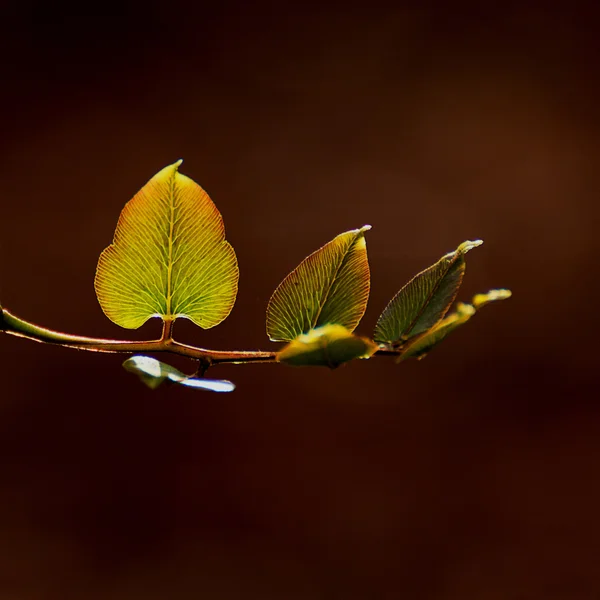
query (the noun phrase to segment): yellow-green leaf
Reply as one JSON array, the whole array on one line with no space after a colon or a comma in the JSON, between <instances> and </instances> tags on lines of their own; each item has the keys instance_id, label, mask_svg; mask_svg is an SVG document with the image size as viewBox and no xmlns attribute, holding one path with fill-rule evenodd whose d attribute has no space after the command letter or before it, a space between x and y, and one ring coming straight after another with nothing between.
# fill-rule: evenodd
<instances>
[{"instance_id":1,"label":"yellow-green leaf","mask_svg":"<svg viewBox=\"0 0 600 600\"><path fill-rule=\"evenodd\" d=\"M277 361L294 366L326 366L333 368L351 360L359 358L368 358L378 349L378 345L367 338L356 336L341 325L324 325L299 336L283 348L277 355Z\"/></svg>"},{"instance_id":2,"label":"yellow-green leaf","mask_svg":"<svg viewBox=\"0 0 600 600\"><path fill-rule=\"evenodd\" d=\"M470 250L482 244L481 240L463 242L455 252L448 253L432 266L418 274L403 287L393 298L379 317L374 334L374 341L395 344L401 344L407 340L428 330L439 322L445 315L455 298L462 281L465 270L465 262L464 255Z\"/></svg>"},{"instance_id":3,"label":"yellow-green leaf","mask_svg":"<svg viewBox=\"0 0 600 600\"><path fill-rule=\"evenodd\" d=\"M496 290L491 290L485 294L481 293L474 296L472 300L472 303L475 309L478 310L491 302L502 300L512 297L512 292L507 289L494 289Z\"/></svg>"},{"instance_id":4,"label":"yellow-green leaf","mask_svg":"<svg viewBox=\"0 0 600 600\"><path fill-rule=\"evenodd\" d=\"M492 302L509 298L512 295L510 290L502 289L497 290L492 290L485 294L478 294L472 298L472 304L458 303L455 311L448 315L429 331L420 336L416 337L409 341L402 349L400 360L408 358L424 358L431 349L436 346L454 330L465 323L479 310L484 306Z\"/></svg>"},{"instance_id":5,"label":"yellow-green leaf","mask_svg":"<svg viewBox=\"0 0 600 600\"><path fill-rule=\"evenodd\" d=\"M186 375L177 369L156 359L146 356L138 355L129 358L123 363L123 367L128 371L137 375L143 383L152 389L156 389L160 385L165 382L175 383L188 387L210 391L219 392L230 392L234 390L235 386L232 382L225 380L218 380L208 379Z\"/></svg>"},{"instance_id":6,"label":"yellow-green leaf","mask_svg":"<svg viewBox=\"0 0 600 600\"><path fill-rule=\"evenodd\" d=\"M119 218L113 242L101 253L95 279L95 290L102 309L109 319L125 328L138 328L151 317L160 317L164 320L187 318L204 329L217 325L229 315L236 298L239 273L234 250L225 239L224 225L221 215L205 191L196 182L178 172L182 160L159 171L126 205Z\"/></svg>"},{"instance_id":7,"label":"yellow-green leaf","mask_svg":"<svg viewBox=\"0 0 600 600\"><path fill-rule=\"evenodd\" d=\"M365 312L370 288L370 275L364 233L371 228L367 225L361 228L342 233L306 258L281 283L272 295L267 308L267 333L272 341L291 341L300 335L323 325L332 324L341 325L350 331L354 330Z\"/></svg>"}]
</instances>

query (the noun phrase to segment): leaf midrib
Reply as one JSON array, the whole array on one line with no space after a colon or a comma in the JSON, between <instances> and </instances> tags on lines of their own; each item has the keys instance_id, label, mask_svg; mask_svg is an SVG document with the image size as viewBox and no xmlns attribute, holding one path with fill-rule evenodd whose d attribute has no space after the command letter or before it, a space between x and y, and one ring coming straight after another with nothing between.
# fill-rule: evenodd
<instances>
[{"instance_id":1,"label":"leaf midrib","mask_svg":"<svg viewBox=\"0 0 600 600\"><path fill-rule=\"evenodd\" d=\"M462 254L455 252L452 259L449 263L447 268L439 279L435 286L434 286L424 302L422 304L421 308L417 314L413 319L409 325L405 330L405 333L401 333L401 338L406 335L410 335L411 330L413 329L417 322L424 313L426 308L429 304L432 298L435 294L439 287L451 268Z\"/></svg>"},{"instance_id":2,"label":"leaf midrib","mask_svg":"<svg viewBox=\"0 0 600 600\"><path fill-rule=\"evenodd\" d=\"M170 319L172 316L171 310L172 290L173 250L175 219L175 202L174 198L175 192L175 183L176 171L174 171L169 180L169 224L168 247L167 272L166 308L166 318Z\"/></svg>"},{"instance_id":3,"label":"leaf midrib","mask_svg":"<svg viewBox=\"0 0 600 600\"><path fill-rule=\"evenodd\" d=\"M359 230L350 244L338 266L334 274L328 287L322 303L320 304L318 312L315 317L314 321L311 325L312 328L315 328L321 313L329 297L331 289L337 279L339 273L348 255L351 251L355 244L358 237L363 232Z\"/></svg>"}]
</instances>

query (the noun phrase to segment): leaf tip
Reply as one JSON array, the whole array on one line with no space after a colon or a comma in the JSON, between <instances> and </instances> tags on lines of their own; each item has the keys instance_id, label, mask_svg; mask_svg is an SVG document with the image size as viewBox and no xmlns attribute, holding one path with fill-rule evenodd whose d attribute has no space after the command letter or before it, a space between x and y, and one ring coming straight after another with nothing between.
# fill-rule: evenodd
<instances>
[{"instance_id":1,"label":"leaf tip","mask_svg":"<svg viewBox=\"0 0 600 600\"><path fill-rule=\"evenodd\" d=\"M483 244L483 240L477 239L479 240L470 241L468 240L460 244L457 250L458 254L465 254L471 250Z\"/></svg>"},{"instance_id":2,"label":"leaf tip","mask_svg":"<svg viewBox=\"0 0 600 600\"><path fill-rule=\"evenodd\" d=\"M215 380L191 377L178 382L185 387L195 388L220 393L228 393L233 391L237 388L231 381L225 380Z\"/></svg>"},{"instance_id":3,"label":"leaf tip","mask_svg":"<svg viewBox=\"0 0 600 600\"><path fill-rule=\"evenodd\" d=\"M473 297L472 302L473 306L478 309L487 304L495 301L502 300L512 297L512 292L507 289L495 289L483 294L478 294Z\"/></svg>"},{"instance_id":4,"label":"leaf tip","mask_svg":"<svg viewBox=\"0 0 600 600\"><path fill-rule=\"evenodd\" d=\"M372 229L372 226L368 224L364 225L358 230L363 233Z\"/></svg>"}]
</instances>

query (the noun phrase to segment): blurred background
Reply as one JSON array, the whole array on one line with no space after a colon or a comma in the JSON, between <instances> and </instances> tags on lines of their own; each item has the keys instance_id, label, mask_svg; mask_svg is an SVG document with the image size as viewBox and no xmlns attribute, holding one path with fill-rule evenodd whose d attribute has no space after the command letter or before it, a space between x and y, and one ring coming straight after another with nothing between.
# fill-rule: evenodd
<instances>
[{"instance_id":1,"label":"blurred background","mask_svg":"<svg viewBox=\"0 0 600 600\"><path fill-rule=\"evenodd\" d=\"M482 3L294 4L230 2L124 5L113 16L57 15L54 5L33 2L3 3L0 36L0 199L2 211L0 299L11 312L44 326L97 337L156 337L161 325L153 321L135 333L122 331L104 317L94 296L93 277L99 253L110 243L121 207L156 171L182 157L182 171L204 186L221 211L241 269L239 298L227 322L207 332L178 321L175 334L183 341L220 349L270 348L263 325L266 302L277 284L302 258L342 231L367 224L373 291L359 332L368 335L388 300L413 275L468 238L486 242L470 255L460 300L495 287L510 287L514 298L486 309L422 361L396 365L384 359L357 362L334 371L266 365L218 367L210 374L235 381L236 393L219 395L184 389L148 390L121 368L122 356L77 352L0 335L0 596L1 600L308 599L596 599L600 597L600 413L597 367L599 55L594 3L566 2L561 10L526 2Z\"/></svg>"}]
</instances>

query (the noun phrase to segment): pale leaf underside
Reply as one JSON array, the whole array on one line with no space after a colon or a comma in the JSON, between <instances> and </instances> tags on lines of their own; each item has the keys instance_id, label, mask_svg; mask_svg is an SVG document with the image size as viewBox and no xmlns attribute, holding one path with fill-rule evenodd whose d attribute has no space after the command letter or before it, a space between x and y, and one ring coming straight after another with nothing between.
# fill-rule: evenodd
<instances>
[{"instance_id":1,"label":"pale leaf underside","mask_svg":"<svg viewBox=\"0 0 600 600\"><path fill-rule=\"evenodd\" d=\"M152 357L139 355L128 358L123 364L123 367L128 371L137 375L143 383L152 389L155 389L165 382L178 384L188 387L210 391L219 392L230 392L234 390L235 386L232 382L225 380L216 380L186 375L177 369Z\"/></svg>"}]
</instances>

